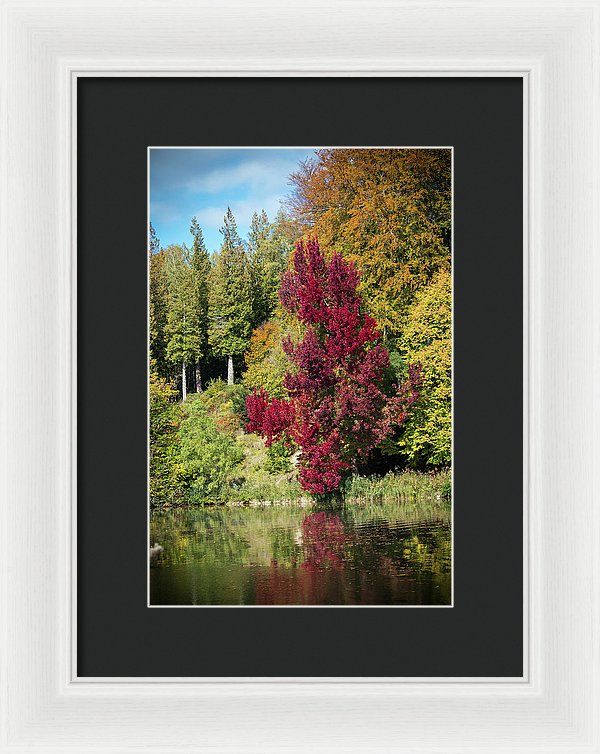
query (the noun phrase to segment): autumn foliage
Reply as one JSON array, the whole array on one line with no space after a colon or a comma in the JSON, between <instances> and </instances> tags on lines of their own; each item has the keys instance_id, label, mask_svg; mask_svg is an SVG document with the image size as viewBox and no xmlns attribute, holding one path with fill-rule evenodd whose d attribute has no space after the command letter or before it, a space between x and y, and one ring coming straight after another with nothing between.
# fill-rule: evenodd
<instances>
[{"instance_id":1,"label":"autumn foliage","mask_svg":"<svg viewBox=\"0 0 600 754\"><path fill-rule=\"evenodd\" d=\"M418 290L428 284L435 272L441 269L451 270L451 151L447 149L365 149L341 148L318 150L314 159L302 164L290 179L295 191L289 201L292 212L308 232L318 235L323 250L338 250L346 260L354 263L361 275L359 290L379 325L395 338L402 334L406 311Z\"/></svg>"},{"instance_id":2,"label":"autumn foliage","mask_svg":"<svg viewBox=\"0 0 600 754\"><path fill-rule=\"evenodd\" d=\"M353 264L345 261L340 254L334 253L328 262L315 239L296 245L291 269L283 275L279 295L283 308L298 319L305 329L300 342L284 341L284 349L293 365L283 382L288 394L287 398L271 398L262 387L247 398L248 430L264 436L267 446L281 438L300 449L300 485L312 494L324 494L337 491L356 463L390 435L407 417L410 406L417 400L421 368L411 365L407 382L401 385L391 385L389 352L381 342L375 320L365 311L357 291L359 275Z\"/></svg>"}]
</instances>

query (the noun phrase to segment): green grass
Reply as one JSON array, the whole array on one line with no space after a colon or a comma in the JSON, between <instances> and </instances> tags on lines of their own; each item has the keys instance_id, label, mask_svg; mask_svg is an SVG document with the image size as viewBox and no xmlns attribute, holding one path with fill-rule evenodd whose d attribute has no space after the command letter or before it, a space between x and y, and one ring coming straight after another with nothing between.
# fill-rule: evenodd
<instances>
[{"instance_id":1,"label":"green grass","mask_svg":"<svg viewBox=\"0 0 600 754\"><path fill-rule=\"evenodd\" d=\"M353 476L347 483L344 498L346 504L367 507L387 502L402 506L409 510L412 506L422 511L423 503L432 505L436 510L444 507L449 508L451 483L449 471L446 470L434 473L424 473L413 471L405 471L380 477ZM258 457L262 457L259 447L254 447L250 436L246 435L247 453L243 467L239 472L238 478L232 479L219 500L209 501L213 504L248 504L264 502L276 503L290 503L309 502L312 498L301 489L293 473L273 475L266 473L259 464L255 465Z\"/></svg>"},{"instance_id":2,"label":"green grass","mask_svg":"<svg viewBox=\"0 0 600 754\"><path fill-rule=\"evenodd\" d=\"M414 500L420 500L427 499L443 501L449 501L451 493L451 478L449 469L433 473L425 473L407 470L396 473L390 473L382 477L353 476L348 482L345 491L346 502L372 503L387 500L393 500L399 503L409 503Z\"/></svg>"}]
</instances>

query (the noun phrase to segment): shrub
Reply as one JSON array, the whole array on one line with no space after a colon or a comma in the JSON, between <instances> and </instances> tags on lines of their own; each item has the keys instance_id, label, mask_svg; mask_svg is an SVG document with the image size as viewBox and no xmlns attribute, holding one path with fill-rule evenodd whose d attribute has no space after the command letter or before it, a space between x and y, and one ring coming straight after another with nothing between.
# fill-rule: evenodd
<instances>
[{"instance_id":1,"label":"shrub","mask_svg":"<svg viewBox=\"0 0 600 754\"><path fill-rule=\"evenodd\" d=\"M183 417L181 406L173 402L177 392L172 385L155 374L151 372L149 385L150 399L150 499L151 505L166 504L174 502L182 496L184 489L184 470L180 458L180 441L177 433Z\"/></svg>"},{"instance_id":2,"label":"shrub","mask_svg":"<svg viewBox=\"0 0 600 754\"><path fill-rule=\"evenodd\" d=\"M226 495L226 491L228 480L243 459L243 451L231 438L218 431L215 421L208 413L201 396L194 396L185 403L186 417L182 423L179 432L181 458L185 477L191 499L198 501L212 501Z\"/></svg>"},{"instance_id":3,"label":"shrub","mask_svg":"<svg viewBox=\"0 0 600 754\"><path fill-rule=\"evenodd\" d=\"M246 405L247 389L241 384L229 385L220 379L210 381L206 389L200 396L202 404L214 421L219 430L231 436L242 430L247 420Z\"/></svg>"},{"instance_id":4,"label":"shrub","mask_svg":"<svg viewBox=\"0 0 600 754\"><path fill-rule=\"evenodd\" d=\"M286 444L284 440L279 440L272 443L267 449L267 459L264 465L265 470L271 474L286 473L291 470L290 458L293 452Z\"/></svg>"}]
</instances>

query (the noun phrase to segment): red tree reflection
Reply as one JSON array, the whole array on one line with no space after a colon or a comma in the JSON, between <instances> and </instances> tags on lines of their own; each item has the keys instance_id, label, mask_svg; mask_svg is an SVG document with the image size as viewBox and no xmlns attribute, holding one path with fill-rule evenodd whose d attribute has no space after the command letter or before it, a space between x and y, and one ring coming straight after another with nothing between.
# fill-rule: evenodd
<instances>
[{"instance_id":1,"label":"red tree reflection","mask_svg":"<svg viewBox=\"0 0 600 754\"><path fill-rule=\"evenodd\" d=\"M325 512L318 512L306 516L302 523L303 543L306 555L301 568L310 571L318 571L328 568L336 570L342 570L344 566L344 546L347 540L342 521L338 514L329 514Z\"/></svg>"}]
</instances>

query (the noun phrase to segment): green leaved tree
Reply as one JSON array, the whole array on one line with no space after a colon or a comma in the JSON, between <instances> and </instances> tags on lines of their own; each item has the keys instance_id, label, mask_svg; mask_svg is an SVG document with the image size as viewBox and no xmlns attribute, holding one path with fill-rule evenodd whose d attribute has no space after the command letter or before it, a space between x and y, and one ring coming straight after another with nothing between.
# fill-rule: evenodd
<instances>
[{"instance_id":1,"label":"green leaved tree","mask_svg":"<svg viewBox=\"0 0 600 754\"><path fill-rule=\"evenodd\" d=\"M215 264L210 273L209 290L209 341L213 354L227 358L228 366L228 384L233 384L234 380L233 357L242 355L247 347L253 323L253 307L252 284L250 267L244 245L238 233L234 216L229 206L221 230L223 242Z\"/></svg>"},{"instance_id":2,"label":"green leaved tree","mask_svg":"<svg viewBox=\"0 0 600 754\"><path fill-rule=\"evenodd\" d=\"M191 222L190 231L193 237L191 264L196 310L196 322L198 329L198 352L196 356L195 375L197 392L202 392L201 367L202 359L206 357L208 349L209 303L208 299L209 285L209 276L211 267L210 258L204 242L202 231L194 216Z\"/></svg>"},{"instance_id":3,"label":"green leaved tree","mask_svg":"<svg viewBox=\"0 0 600 754\"><path fill-rule=\"evenodd\" d=\"M452 339L451 326L451 276L448 270L439 270L429 284L418 291L408 314L408 318L402 337L402 346L407 361L421 364L422 376L421 394L401 432L398 444L401 451L413 466L438 466L451 464L451 343Z\"/></svg>"}]
</instances>

